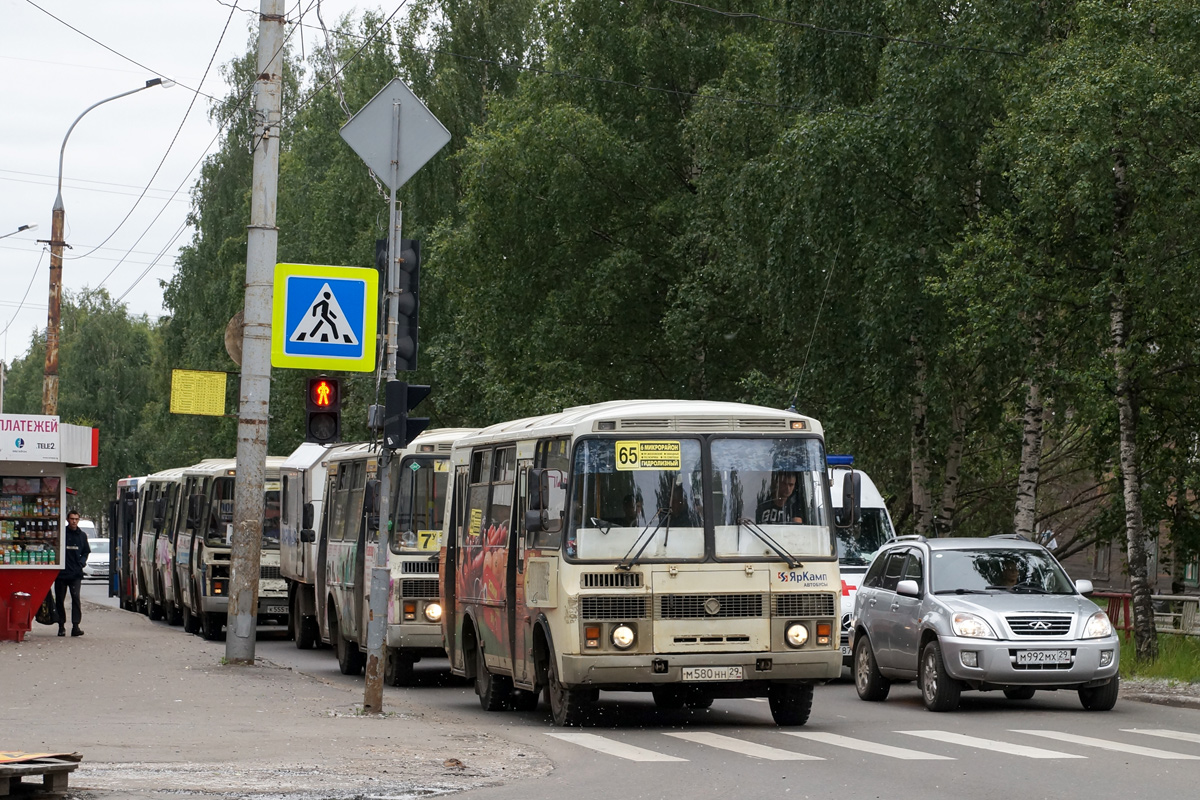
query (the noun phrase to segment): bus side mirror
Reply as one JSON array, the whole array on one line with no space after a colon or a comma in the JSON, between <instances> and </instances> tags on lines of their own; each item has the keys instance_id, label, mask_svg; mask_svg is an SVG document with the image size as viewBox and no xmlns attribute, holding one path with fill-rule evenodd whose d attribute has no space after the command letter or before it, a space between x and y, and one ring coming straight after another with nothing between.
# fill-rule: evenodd
<instances>
[{"instance_id":1,"label":"bus side mirror","mask_svg":"<svg viewBox=\"0 0 1200 800\"><path fill-rule=\"evenodd\" d=\"M848 470L844 478L842 503L841 524L847 527L855 525L859 521L861 505L861 476L857 470Z\"/></svg>"},{"instance_id":2,"label":"bus side mirror","mask_svg":"<svg viewBox=\"0 0 1200 800\"><path fill-rule=\"evenodd\" d=\"M314 506L312 502L306 502L303 507L302 514L302 523L301 527L304 529L309 529L313 528L315 516Z\"/></svg>"},{"instance_id":3,"label":"bus side mirror","mask_svg":"<svg viewBox=\"0 0 1200 800\"><path fill-rule=\"evenodd\" d=\"M544 485L546 478L546 470L542 469L530 469L528 477L529 496L528 501L528 509L531 511L542 511L545 507L545 501L546 493Z\"/></svg>"},{"instance_id":4,"label":"bus side mirror","mask_svg":"<svg viewBox=\"0 0 1200 800\"><path fill-rule=\"evenodd\" d=\"M541 532L545 530L547 521L547 512L543 510L527 510L525 516L525 527L527 532L532 533Z\"/></svg>"},{"instance_id":5,"label":"bus side mirror","mask_svg":"<svg viewBox=\"0 0 1200 800\"><path fill-rule=\"evenodd\" d=\"M379 496L380 482L377 478L366 482L364 494L364 512L370 515L374 515L379 513Z\"/></svg>"},{"instance_id":6,"label":"bus side mirror","mask_svg":"<svg viewBox=\"0 0 1200 800\"><path fill-rule=\"evenodd\" d=\"M161 526L164 521L166 512L166 499L161 497L154 500L153 511L153 522L156 527Z\"/></svg>"},{"instance_id":7,"label":"bus side mirror","mask_svg":"<svg viewBox=\"0 0 1200 800\"><path fill-rule=\"evenodd\" d=\"M196 493L188 497L187 516L187 520L186 524L188 528L193 529L197 527L201 511L201 504L204 496Z\"/></svg>"},{"instance_id":8,"label":"bus side mirror","mask_svg":"<svg viewBox=\"0 0 1200 800\"><path fill-rule=\"evenodd\" d=\"M299 536L301 543L311 543L315 542L315 530L309 528L305 528L300 531Z\"/></svg>"}]
</instances>

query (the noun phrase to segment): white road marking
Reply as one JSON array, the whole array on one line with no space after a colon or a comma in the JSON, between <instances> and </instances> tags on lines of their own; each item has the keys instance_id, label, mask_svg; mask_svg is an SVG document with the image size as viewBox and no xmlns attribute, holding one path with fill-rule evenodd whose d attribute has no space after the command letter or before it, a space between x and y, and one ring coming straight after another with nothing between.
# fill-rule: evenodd
<instances>
[{"instance_id":1,"label":"white road marking","mask_svg":"<svg viewBox=\"0 0 1200 800\"><path fill-rule=\"evenodd\" d=\"M587 733L547 733L546 735L609 755L633 761L646 762L685 762L688 760L659 753L649 750L611 740L598 735Z\"/></svg>"},{"instance_id":2,"label":"white road marking","mask_svg":"<svg viewBox=\"0 0 1200 800\"><path fill-rule=\"evenodd\" d=\"M988 739L950 732L934 730L897 731L896 732L951 744L956 744L1036 759L1086 759L1084 756Z\"/></svg>"},{"instance_id":3,"label":"white road marking","mask_svg":"<svg viewBox=\"0 0 1200 800\"><path fill-rule=\"evenodd\" d=\"M669 732L664 735L753 757L776 761L825 760L819 757L792 751L784 750L709 732Z\"/></svg>"},{"instance_id":4,"label":"white road marking","mask_svg":"<svg viewBox=\"0 0 1200 800\"><path fill-rule=\"evenodd\" d=\"M764 703L769 702L767 698L742 698L753 702Z\"/></svg>"},{"instance_id":5,"label":"white road marking","mask_svg":"<svg viewBox=\"0 0 1200 800\"><path fill-rule=\"evenodd\" d=\"M1200 760L1200 756L1189 755L1128 744L1073 734L1054 731L1034 730L1014 730L1013 732L1021 733L1099 748L1126 754L1173 760Z\"/></svg>"},{"instance_id":6,"label":"white road marking","mask_svg":"<svg viewBox=\"0 0 1200 800\"><path fill-rule=\"evenodd\" d=\"M1162 729L1121 729L1125 732L1137 733L1171 739L1190 742L1200 743L1200 734L1196 733L1184 732Z\"/></svg>"},{"instance_id":7,"label":"white road marking","mask_svg":"<svg viewBox=\"0 0 1200 800\"><path fill-rule=\"evenodd\" d=\"M861 740L830 733L818 732L801 732L783 731L787 735L794 736L835 746L906 760L956 760L951 757L939 755Z\"/></svg>"}]
</instances>

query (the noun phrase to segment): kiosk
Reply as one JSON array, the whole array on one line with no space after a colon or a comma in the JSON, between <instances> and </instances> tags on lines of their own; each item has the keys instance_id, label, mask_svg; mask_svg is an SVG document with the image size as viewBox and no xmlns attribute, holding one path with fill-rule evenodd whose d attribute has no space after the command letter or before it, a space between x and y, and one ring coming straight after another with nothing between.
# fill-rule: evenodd
<instances>
[{"instance_id":1,"label":"kiosk","mask_svg":"<svg viewBox=\"0 0 1200 800\"><path fill-rule=\"evenodd\" d=\"M63 565L64 520L66 509L66 471L68 467L92 467L98 464L98 429L61 423L56 416L0 414L0 639L20 642L29 631L35 613Z\"/></svg>"}]
</instances>

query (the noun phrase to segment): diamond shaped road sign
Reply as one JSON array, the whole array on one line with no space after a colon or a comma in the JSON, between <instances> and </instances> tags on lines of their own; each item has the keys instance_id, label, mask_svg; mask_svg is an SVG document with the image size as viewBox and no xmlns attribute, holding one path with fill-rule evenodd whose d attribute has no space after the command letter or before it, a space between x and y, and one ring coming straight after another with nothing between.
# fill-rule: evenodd
<instances>
[{"instance_id":1,"label":"diamond shaped road sign","mask_svg":"<svg viewBox=\"0 0 1200 800\"><path fill-rule=\"evenodd\" d=\"M340 133L343 138L384 184L396 191L450 140L451 134L414 93L400 79L393 79L342 127ZM396 103L400 105L398 169L392 169L392 142L394 123L393 108Z\"/></svg>"}]
</instances>

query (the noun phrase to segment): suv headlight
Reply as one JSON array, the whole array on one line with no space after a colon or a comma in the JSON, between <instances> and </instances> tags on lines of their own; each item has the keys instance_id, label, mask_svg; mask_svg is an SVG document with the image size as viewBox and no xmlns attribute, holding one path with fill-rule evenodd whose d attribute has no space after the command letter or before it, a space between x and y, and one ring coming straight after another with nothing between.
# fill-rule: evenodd
<instances>
[{"instance_id":1,"label":"suv headlight","mask_svg":"<svg viewBox=\"0 0 1200 800\"><path fill-rule=\"evenodd\" d=\"M960 612L955 614L952 619L952 624L955 634L962 637L977 638L986 638L993 639L997 638L992 628L984 619L972 614Z\"/></svg>"},{"instance_id":2,"label":"suv headlight","mask_svg":"<svg viewBox=\"0 0 1200 800\"><path fill-rule=\"evenodd\" d=\"M1104 611L1097 611L1088 619L1084 627L1082 638L1087 639L1109 637L1113 632L1113 628L1109 619Z\"/></svg>"}]
</instances>

